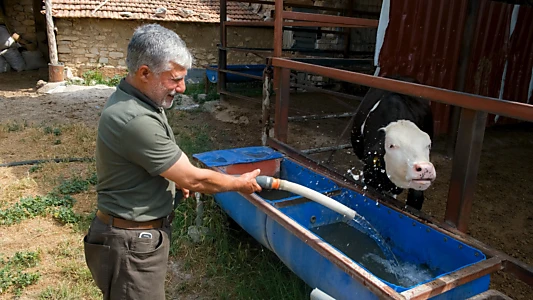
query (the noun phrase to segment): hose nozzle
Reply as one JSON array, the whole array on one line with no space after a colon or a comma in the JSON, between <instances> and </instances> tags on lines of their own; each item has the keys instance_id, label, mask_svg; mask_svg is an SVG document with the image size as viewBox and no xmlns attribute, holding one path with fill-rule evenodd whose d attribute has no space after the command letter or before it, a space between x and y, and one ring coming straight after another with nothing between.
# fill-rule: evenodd
<instances>
[{"instance_id":1,"label":"hose nozzle","mask_svg":"<svg viewBox=\"0 0 533 300\"><path fill-rule=\"evenodd\" d=\"M270 176L265 176L261 175L256 177L256 181L261 188L266 189L279 189L280 185L280 180L276 178L274 178Z\"/></svg>"}]
</instances>

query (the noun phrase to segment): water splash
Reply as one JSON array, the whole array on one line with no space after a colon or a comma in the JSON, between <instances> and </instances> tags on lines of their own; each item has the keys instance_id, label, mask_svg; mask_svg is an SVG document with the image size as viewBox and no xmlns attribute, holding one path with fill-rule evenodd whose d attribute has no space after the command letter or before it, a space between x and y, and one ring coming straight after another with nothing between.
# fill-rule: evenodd
<instances>
[{"instance_id":1,"label":"water splash","mask_svg":"<svg viewBox=\"0 0 533 300\"><path fill-rule=\"evenodd\" d=\"M376 229L362 216L358 214L348 223L358 230L366 234L372 238L376 242L378 246L382 251L386 259L392 267L396 268L400 265L397 259L391 249ZM395 272L394 274L398 280L398 276Z\"/></svg>"},{"instance_id":2,"label":"water splash","mask_svg":"<svg viewBox=\"0 0 533 300\"><path fill-rule=\"evenodd\" d=\"M399 284L404 287L408 287L433 279L434 275L427 269L422 268L414 263L404 262L396 264L392 264L390 260L384 259L378 255L374 253L368 253L363 256L363 260L372 261L382 266L385 271L396 276Z\"/></svg>"}]
</instances>

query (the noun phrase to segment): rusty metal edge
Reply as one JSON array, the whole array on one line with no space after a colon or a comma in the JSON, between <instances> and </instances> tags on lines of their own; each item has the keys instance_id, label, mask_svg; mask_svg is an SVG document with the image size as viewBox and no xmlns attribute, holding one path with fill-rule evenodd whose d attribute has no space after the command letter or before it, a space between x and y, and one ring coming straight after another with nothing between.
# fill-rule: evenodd
<instances>
[{"instance_id":1,"label":"rusty metal edge","mask_svg":"<svg viewBox=\"0 0 533 300\"><path fill-rule=\"evenodd\" d=\"M483 252L488 258L493 257L497 257L501 259L504 267L502 271L512 274L528 285L533 286L533 267L490 246L458 230L449 224L442 222L427 214L407 207L401 202L391 197L386 196L374 190L370 186L364 192L359 184L354 182L350 181L334 170L318 163L306 155L274 138L267 137L267 145L284 154L289 158L302 164L311 170L332 180L339 186L364 194L370 198L379 201L381 205L414 219L438 231L462 242Z\"/></svg>"},{"instance_id":2,"label":"rusty metal edge","mask_svg":"<svg viewBox=\"0 0 533 300\"><path fill-rule=\"evenodd\" d=\"M243 197L301 240L323 256L327 258L335 265L341 269L353 278L357 280L380 298L391 299L407 299L373 275L358 265L327 243L323 243L320 239L316 238L309 230L279 211L279 210L254 194L249 195L238 193ZM219 167L212 167L212 169L218 172L223 172Z\"/></svg>"},{"instance_id":3,"label":"rusty metal edge","mask_svg":"<svg viewBox=\"0 0 533 300\"><path fill-rule=\"evenodd\" d=\"M223 72L225 73L237 75L254 79L259 80L263 80L263 77L261 76L254 75L242 72L235 71L226 69L219 68L218 70L219 72Z\"/></svg>"},{"instance_id":4,"label":"rusty metal edge","mask_svg":"<svg viewBox=\"0 0 533 300\"><path fill-rule=\"evenodd\" d=\"M378 20L373 19L369 19L348 17L310 13L284 11L282 15L284 19L293 20L304 21L312 23L328 23L342 25L342 26L349 25L355 25L363 27L378 27Z\"/></svg>"},{"instance_id":5,"label":"rusty metal edge","mask_svg":"<svg viewBox=\"0 0 533 300\"><path fill-rule=\"evenodd\" d=\"M449 274L436 279L432 281L401 293L403 295L408 299L418 300L421 299L427 299L446 292L456 287L500 270L503 268L501 258L494 257L487 260L484 260Z\"/></svg>"},{"instance_id":6,"label":"rusty metal edge","mask_svg":"<svg viewBox=\"0 0 533 300\"><path fill-rule=\"evenodd\" d=\"M372 25L350 24L345 24L326 22L319 22L303 21L289 22L283 21L281 25L284 27L288 26L307 27L338 27L361 28L373 28L378 27ZM273 21L226 21L224 26L241 27L264 27L266 28L271 27L275 27L275 26Z\"/></svg>"},{"instance_id":7,"label":"rusty metal edge","mask_svg":"<svg viewBox=\"0 0 533 300\"><path fill-rule=\"evenodd\" d=\"M504 100L465 93L418 84L369 75L362 73L338 69L305 63L277 57L273 57L271 61L274 67L284 68L294 70L319 74L328 77L348 82L400 93L438 102L500 115L527 121L533 121L533 105Z\"/></svg>"}]
</instances>

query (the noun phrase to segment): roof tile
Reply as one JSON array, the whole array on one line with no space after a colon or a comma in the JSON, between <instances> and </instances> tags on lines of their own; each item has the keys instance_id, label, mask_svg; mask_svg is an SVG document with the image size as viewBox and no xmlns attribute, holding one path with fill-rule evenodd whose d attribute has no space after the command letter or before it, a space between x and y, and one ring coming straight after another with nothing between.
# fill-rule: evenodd
<instances>
[{"instance_id":1,"label":"roof tile","mask_svg":"<svg viewBox=\"0 0 533 300\"><path fill-rule=\"evenodd\" d=\"M88 0L54 0L52 3L52 13L53 17L60 18L77 17L75 18L93 18L122 19L126 20L131 19L189 22L219 23L220 19L219 12L220 6L218 0L113 0L109 0L93 14L93 11L103 2ZM242 5L241 3L229 2L227 6L228 17L234 20L239 20L258 21L262 20L261 16L255 13L249 8ZM155 10L160 7L168 8L164 16L155 16ZM122 12L130 12L132 17L120 16Z\"/></svg>"}]
</instances>

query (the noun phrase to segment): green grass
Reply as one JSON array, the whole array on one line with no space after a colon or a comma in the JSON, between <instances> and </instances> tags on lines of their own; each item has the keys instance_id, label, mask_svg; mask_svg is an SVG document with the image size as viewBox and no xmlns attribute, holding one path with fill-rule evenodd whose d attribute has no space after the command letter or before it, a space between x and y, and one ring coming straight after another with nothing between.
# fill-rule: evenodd
<instances>
[{"instance_id":1,"label":"green grass","mask_svg":"<svg viewBox=\"0 0 533 300\"><path fill-rule=\"evenodd\" d=\"M97 69L93 70L89 70L85 72L81 75L84 80L84 85L89 86L100 84L101 84L113 87L117 86L122 78L126 75L125 74L115 75L112 77L105 76Z\"/></svg>"},{"instance_id":2,"label":"green grass","mask_svg":"<svg viewBox=\"0 0 533 300\"><path fill-rule=\"evenodd\" d=\"M22 131L28 127L29 126L27 121L25 120L23 121L15 121L11 122L1 125L2 131L9 132L17 132Z\"/></svg>"},{"instance_id":3,"label":"green grass","mask_svg":"<svg viewBox=\"0 0 533 300\"><path fill-rule=\"evenodd\" d=\"M0 295L12 291L15 295L19 296L24 288L35 283L39 280L40 276L39 272L24 272L24 270L37 266L37 265L40 260L40 256L38 252L16 252L14 256L5 260L4 259L0 260Z\"/></svg>"},{"instance_id":4,"label":"green grass","mask_svg":"<svg viewBox=\"0 0 533 300\"><path fill-rule=\"evenodd\" d=\"M45 300L60 300L83 299L101 299L101 293L99 289L92 283L92 277L90 277L90 282L76 282L75 284L65 281L60 282L57 286L51 287L47 287L44 291L39 294L38 299ZM88 272L88 268L83 268L78 271L83 272Z\"/></svg>"},{"instance_id":5,"label":"green grass","mask_svg":"<svg viewBox=\"0 0 533 300\"><path fill-rule=\"evenodd\" d=\"M92 173L88 178L84 179L77 177L66 180L61 180L60 184L47 194L43 196L37 195L38 196L23 197L13 205L5 209L0 209L0 225L12 225L20 222L23 220L37 217L50 215L56 220L63 224L76 224L85 218L72 210L75 200L69 195L87 191L90 185L96 184L96 174Z\"/></svg>"},{"instance_id":6,"label":"green grass","mask_svg":"<svg viewBox=\"0 0 533 300\"><path fill-rule=\"evenodd\" d=\"M189 226L194 225L196 216L195 207L195 202L190 199L181 203L176 210L176 217L173 223L173 242L171 248L171 256L185 258L185 267L192 272L203 272L216 286L216 299L307 299L311 289L279 260L275 254L261 245L237 225L229 220L227 216L210 196L204 196L204 205L203 226L209 228L209 234L198 244L192 243L187 234ZM191 283L190 286L184 285L178 288L182 290L192 289L197 283Z\"/></svg>"},{"instance_id":7,"label":"green grass","mask_svg":"<svg viewBox=\"0 0 533 300\"><path fill-rule=\"evenodd\" d=\"M208 126L207 125L203 126L194 126L191 132L179 132L176 136L176 141L180 148L189 156L194 154L203 152L208 151L212 149L212 143L209 137L209 133Z\"/></svg>"},{"instance_id":8,"label":"green grass","mask_svg":"<svg viewBox=\"0 0 533 300\"><path fill-rule=\"evenodd\" d=\"M173 222L173 240L170 251L171 257L175 257L184 263L184 268L199 277L205 276L217 289L213 289L206 281L196 282L182 282L179 286L173 287L175 293L205 289L216 292L213 296L219 299L308 299L311 289L285 266L274 253L261 245L229 218L216 203L213 197L203 195L204 209L202 225L208 228L209 232L200 243L196 244L192 242L188 235L189 226L195 225L196 217L196 201L192 198L182 201L176 209L176 216ZM189 133L181 132L177 140L178 145L189 155L196 153L212 150L207 134L211 130L205 127L192 127Z\"/></svg>"},{"instance_id":9,"label":"green grass","mask_svg":"<svg viewBox=\"0 0 533 300\"><path fill-rule=\"evenodd\" d=\"M216 84L210 84L207 94L205 88L205 82L201 81L200 83L194 84L188 84L186 91L183 93L192 97L195 102L202 104L202 103L219 99L219 94L217 93L217 89ZM262 82L256 81L258 82L229 83L228 82L227 86L228 91L241 95L251 97L256 97L262 95ZM199 94L206 94L205 100L200 100L198 97Z\"/></svg>"}]
</instances>

